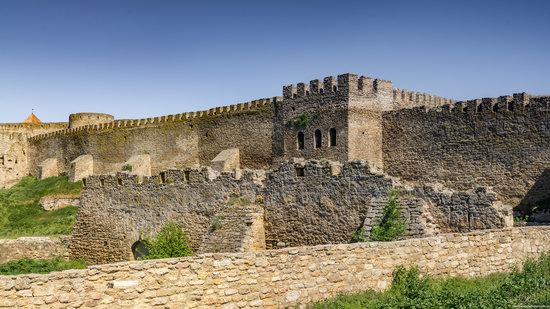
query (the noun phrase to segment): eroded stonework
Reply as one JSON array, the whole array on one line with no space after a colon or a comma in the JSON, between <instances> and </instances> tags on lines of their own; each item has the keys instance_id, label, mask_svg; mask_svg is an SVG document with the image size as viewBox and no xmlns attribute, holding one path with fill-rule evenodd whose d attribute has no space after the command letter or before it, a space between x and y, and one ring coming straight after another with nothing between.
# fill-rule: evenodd
<instances>
[{"instance_id":1,"label":"eroded stonework","mask_svg":"<svg viewBox=\"0 0 550 309\"><path fill-rule=\"evenodd\" d=\"M245 243L250 243L247 250L334 243L349 243L354 232L363 225L367 232L380 219L390 191L398 191L407 228L406 238L435 235L441 232L464 232L480 229L506 228L512 225L511 208L502 206L494 192L487 188L479 188L468 191L454 191L436 186L416 186L405 183L374 170L366 162L356 161L341 164L337 162L291 160L266 173L262 170L219 173L209 168L165 171L159 176L140 178L123 173L113 176L94 176L87 179L71 244L71 255L75 258L83 258L93 263L105 263L131 259L133 244L141 239L152 236L168 221L178 222L186 232L194 249L200 252L241 252Z\"/></svg>"},{"instance_id":2,"label":"eroded stonework","mask_svg":"<svg viewBox=\"0 0 550 309\"><path fill-rule=\"evenodd\" d=\"M550 121L548 117L550 97L537 97L525 93L459 102L446 98L394 88L392 82L348 73L283 87L283 96L191 112L144 119L118 120L107 114L84 113L72 115L68 123L48 124L29 123L0 125L0 187L11 186L24 176L68 175L74 182L82 179L85 187L71 248L73 254L97 263L132 259L131 247L136 241L155 234L168 220L180 223L189 235L193 248L212 248L214 242L224 244L214 250L234 251L248 243L252 249L349 242L353 232L362 227L369 233L379 219L390 192L399 190L403 216L407 223L407 237L429 236L444 232L457 232L508 227L512 224L512 207L527 214L550 201ZM211 230L217 218L225 213L225 228ZM228 213L233 205L248 219L244 220ZM531 218L547 218L539 213Z\"/></svg>"}]
</instances>

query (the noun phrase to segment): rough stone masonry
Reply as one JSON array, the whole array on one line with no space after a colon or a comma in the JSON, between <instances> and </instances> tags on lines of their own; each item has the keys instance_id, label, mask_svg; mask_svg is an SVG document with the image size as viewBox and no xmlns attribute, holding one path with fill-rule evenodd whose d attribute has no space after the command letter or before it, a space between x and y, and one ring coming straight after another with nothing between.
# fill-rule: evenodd
<instances>
[{"instance_id":1,"label":"rough stone masonry","mask_svg":"<svg viewBox=\"0 0 550 309\"><path fill-rule=\"evenodd\" d=\"M153 235L168 221L179 222L189 235L193 248L198 249L209 240L213 222L222 213L227 212L234 200L247 201L243 207L263 208L263 229L255 223L255 230L265 230L265 248L349 242L353 232L362 227L368 232L377 221L390 191L397 190L401 193L402 211L407 223L407 237L414 237L511 226L512 207L525 213L535 212L550 201L550 179L547 167L550 162L549 97L538 97L524 93L458 102L454 100L395 88L390 81L347 73L283 87L282 96L191 112L144 119L117 120L109 114L83 113L70 115L68 124L21 123L0 125L0 186L9 186L25 175L45 176L68 175L74 181L83 181L86 186L71 245L72 254L98 263L133 259L132 246L143 238ZM241 230L242 225L234 221L226 223L236 228L227 231ZM241 248L240 243L229 242L227 247ZM537 215L541 220L550 216Z\"/></svg>"},{"instance_id":2,"label":"rough stone masonry","mask_svg":"<svg viewBox=\"0 0 550 309\"><path fill-rule=\"evenodd\" d=\"M88 267L87 269L40 275L0 276L0 308L151 308L156 307L183 308L285 308L316 301L342 293L358 292L367 289L381 290L389 286L394 268L401 265L410 266L416 265L423 273L439 276L444 275L472 277L511 270L528 258L538 256L550 249L550 229L546 227L519 228L479 231L463 234L443 234L432 237L384 243L377 242L289 248L248 253L202 254L194 257L148 261L136 261Z\"/></svg>"}]
</instances>

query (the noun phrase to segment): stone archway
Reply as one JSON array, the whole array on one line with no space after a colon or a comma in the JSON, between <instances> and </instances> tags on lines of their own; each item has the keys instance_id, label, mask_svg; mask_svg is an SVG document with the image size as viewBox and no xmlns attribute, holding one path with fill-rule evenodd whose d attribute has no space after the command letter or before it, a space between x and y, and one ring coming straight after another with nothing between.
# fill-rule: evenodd
<instances>
[{"instance_id":1,"label":"stone archway","mask_svg":"<svg viewBox=\"0 0 550 309\"><path fill-rule=\"evenodd\" d=\"M131 246L133 256L135 260L137 260L141 259L145 256L148 255L149 252L145 244L142 240L138 240Z\"/></svg>"}]
</instances>

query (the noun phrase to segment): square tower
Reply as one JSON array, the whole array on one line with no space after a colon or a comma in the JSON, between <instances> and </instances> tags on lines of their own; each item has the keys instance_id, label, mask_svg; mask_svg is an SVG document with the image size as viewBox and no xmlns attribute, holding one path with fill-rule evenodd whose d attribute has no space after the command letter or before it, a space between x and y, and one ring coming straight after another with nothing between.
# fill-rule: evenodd
<instances>
[{"instance_id":1,"label":"square tower","mask_svg":"<svg viewBox=\"0 0 550 309\"><path fill-rule=\"evenodd\" d=\"M371 165L382 168L382 112L393 108L393 91L391 82L347 73L336 77L326 77L322 80L312 80L308 84L300 83L283 87L283 101L276 104L273 138L273 151L276 163L294 157L310 159L327 159L340 161L363 160L368 161Z\"/></svg>"}]
</instances>

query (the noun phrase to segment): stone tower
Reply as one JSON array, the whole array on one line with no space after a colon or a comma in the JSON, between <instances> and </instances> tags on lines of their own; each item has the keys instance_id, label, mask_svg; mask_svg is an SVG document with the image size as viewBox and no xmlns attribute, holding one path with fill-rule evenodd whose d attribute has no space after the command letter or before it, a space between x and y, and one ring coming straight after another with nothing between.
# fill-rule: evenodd
<instances>
[{"instance_id":1,"label":"stone tower","mask_svg":"<svg viewBox=\"0 0 550 309\"><path fill-rule=\"evenodd\" d=\"M361 160L367 161L372 165L382 169L382 112L393 108L393 90L392 83L388 81L355 75L350 73L332 77L327 77L322 80L312 80L308 84L300 83L283 87L283 101L276 104L273 140L273 151L276 162L294 157L310 159L319 159L323 158L342 161Z\"/></svg>"}]
</instances>

